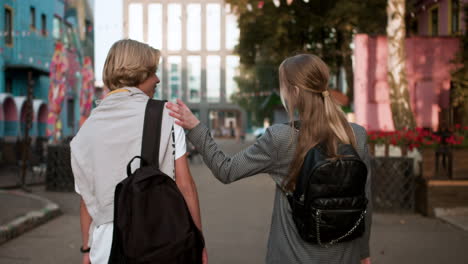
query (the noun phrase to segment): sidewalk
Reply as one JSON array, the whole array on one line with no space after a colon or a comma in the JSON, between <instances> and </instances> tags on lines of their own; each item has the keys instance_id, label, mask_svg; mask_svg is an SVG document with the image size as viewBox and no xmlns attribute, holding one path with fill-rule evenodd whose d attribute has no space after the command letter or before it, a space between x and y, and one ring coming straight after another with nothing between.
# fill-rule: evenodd
<instances>
[{"instance_id":1,"label":"sidewalk","mask_svg":"<svg viewBox=\"0 0 468 264\"><path fill-rule=\"evenodd\" d=\"M215 179L205 165L196 161L191 166L191 171L197 185L200 201L204 234L206 239L210 264L257 264L264 263L271 218L275 185L268 175L257 175L226 186ZM436 218L428 218L418 215L374 214L371 238L371 255L373 264L440 264L444 263L459 264L468 264L468 232L454 225ZM81 239L79 217L79 195L71 193L46 192L43 186L32 187L33 194L54 202L60 207L62 215L0 246L0 264L43 264L80 263L81 257L79 250ZM8 212L8 216L2 213L0 217L6 219L34 208L39 204L28 200L15 201L19 196L4 196L0 195L0 212ZM232 153L246 146L228 141L220 141L226 150ZM17 204L16 212L11 211Z\"/></svg>"},{"instance_id":2,"label":"sidewalk","mask_svg":"<svg viewBox=\"0 0 468 264\"><path fill-rule=\"evenodd\" d=\"M20 191L6 191L0 190L0 212L2 212L0 215L0 244L1 244L22 234L52 219L60 214L60 210L57 204L53 203L46 199L36 195L22 192Z\"/></svg>"},{"instance_id":3,"label":"sidewalk","mask_svg":"<svg viewBox=\"0 0 468 264\"><path fill-rule=\"evenodd\" d=\"M21 184L21 168L12 166L6 167L0 166L0 189L7 189L18 188ZM33 167L32 169L28 169L26 175L25 180L25 184L28 185L41 184L45 182L45 168Z\"/></svg>"},{"instance_id":4,"label":"sidewalk","mask_svg":"<svg viewBox=\"0 0 468 264\"><path fill-rule=\"evenodd\" d=\"M468 232L468 207L458 207L454 208L435 208L435 216L463 230Z\"/></svg>"}]
</instances>

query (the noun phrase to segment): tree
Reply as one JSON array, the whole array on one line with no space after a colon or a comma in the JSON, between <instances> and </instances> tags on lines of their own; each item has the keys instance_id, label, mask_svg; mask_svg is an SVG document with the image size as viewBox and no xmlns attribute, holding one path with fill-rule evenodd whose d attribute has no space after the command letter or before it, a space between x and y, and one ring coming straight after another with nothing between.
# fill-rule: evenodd
<instances>
[{"instance_id":1,"label":"tree","mask_svg":"<svg viewBox=\"0 0 468 264\"><path fill-rule=\"evenodd\" d=\"M241 75L237 79L240 91L246 93L258 92L278 89L278 76L277 69L282 60L298 52L310 52L318 55L328 64L332 72L336 74L341 68L345 69L348 89L348 96L352 99L353 95L352 44L354 33L383 34L385 31L385 12L386 0L334 0L330 1L310 0L306 3L302 0L294 0L289 6L286 0L282 0L277 8L272 1L246 0L226 0L227 3L231 4L238 15L238 22L240 30L240 37L236 52L240 56L241 66ZM235 94L233 100L248 111L257 113L257 123L262 123L264 117L271 117L272 109L267 109L258 114L258 107L265 98L257 97L243 97Z\"/></svg>"},{"instance_id":2,"label":"tree","mask_svg":"<svg viewBox=\"0 0 468 264\"><path fill-rule=\"evenodd\" d=\"M454 62L458 66L455 71L452 72L452 82L453 86L451 94L451 103L455 110L457 119L455 122L459 122L461 123L468 124L468 64L468 35L465 29L461 41L460 50ZM468 25L468 3L463 6L464 13L465 25Z\"/></svg>"},{"instance_id":3,"label":"tree","mask_svg":"<svg viewBox=\"0 0 468 264\"><path fill-rule=\"evenodd\" d=\"M415 123L414 116L411 108L405 69L405 35L406 31L405 26L405 0L388 0L387 11L387 17L388 21L387 28L388 50L388 82L390 90L390 98L392 115L395 129L400 130L407 128L415 128Z\"/></svg>"}]
</instances>

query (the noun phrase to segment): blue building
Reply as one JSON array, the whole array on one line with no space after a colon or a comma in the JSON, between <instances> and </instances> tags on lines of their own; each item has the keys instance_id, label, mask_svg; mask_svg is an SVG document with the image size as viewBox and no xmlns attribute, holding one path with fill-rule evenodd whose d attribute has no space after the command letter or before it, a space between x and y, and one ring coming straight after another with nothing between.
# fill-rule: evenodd
<instances>
[{"instance_id":1,"label":"blue building","mask_svg":"<svg viewBox=\"0 0 468 264\"><path fill-rule=\"evenodd\" d=\"M42 0L3 0L0 10L0 136L7 140L15 140L22 135L26 115L25 106L28 85L33 85L33 126L29 134L34 137L45 137L46 131L48 110L49 78L49 70L56 42L63 42L67 49L67 58L74 61L69 64L75 65L73 75L75 79L67 84L66 93L61 112L62 136L69 136L75 134L78 129L79 115L80 71L84 55L92 55L92 48L93 40L91 32L92 26L92 16L86 1ZM28 81L28 74L32 74L32 79ZM80 11L73 10L80 6Z\"/></svg>"}]
</instances>

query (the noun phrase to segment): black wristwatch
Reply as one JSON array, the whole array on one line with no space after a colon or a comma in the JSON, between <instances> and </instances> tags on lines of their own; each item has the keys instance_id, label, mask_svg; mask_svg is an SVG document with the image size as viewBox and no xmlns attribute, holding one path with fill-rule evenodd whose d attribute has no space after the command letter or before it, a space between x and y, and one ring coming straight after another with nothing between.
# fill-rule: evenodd
<instances>
[{"instance_id":1,"label":"black wristwatch","mask_svg":"<svg viewBox=\"0 0 468 264\"><path fill-rule=\"evenodd\" d=\"M80 252L83 253L89 253L91 248L89 247L86 249L83 248L83 246L80 247Z\"/></svg>"}]
</instances>

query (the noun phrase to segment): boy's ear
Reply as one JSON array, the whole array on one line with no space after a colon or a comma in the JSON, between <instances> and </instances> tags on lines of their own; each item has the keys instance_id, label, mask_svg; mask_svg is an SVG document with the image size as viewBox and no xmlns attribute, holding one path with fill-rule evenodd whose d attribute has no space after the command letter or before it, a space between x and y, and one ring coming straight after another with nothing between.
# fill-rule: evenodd
<instances>
[{"instance_id":1,"label":"boy's ear","mask_svg":"<svg viewBox=\"0 0 468 264\"><path fill-rule=\"evenodd\" d=\"M299 90L300 88L296 86L294 86L294 95L297 96L299 95Z\"/></svg>"}]
</instances>

